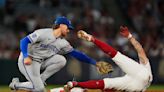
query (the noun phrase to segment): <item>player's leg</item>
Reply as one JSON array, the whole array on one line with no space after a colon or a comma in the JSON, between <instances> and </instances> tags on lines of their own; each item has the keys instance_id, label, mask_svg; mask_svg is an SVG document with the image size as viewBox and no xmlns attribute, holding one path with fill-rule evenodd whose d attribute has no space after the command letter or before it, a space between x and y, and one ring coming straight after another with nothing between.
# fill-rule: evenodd
<instances>
[{"instance_id":1,"label":"player's leg","mask_svg":"<svg viewBox=\"0 0 164 92\"><path fill-rule=\"evenodd\" d=\"M111 46L95 38L94 37L93 43L97 46L103 51L107 54L113 59L111 60L114 60L117 65L126 73L132 75L136 76L134 75L138 74L136 73L142 71L142 69L143 67L136 62L130 58L122 54L115 49Z\"/></svg>"},{"instance_id":2,"label":"player's leg","mask_svg":"<svg viewBox=\"0 0 164 92\"><path fill-rule=\"evenodd\" d=\"M45 69L41 75L41 78L44 83L50 76L51 76L55 73L59 71L59 70L65 66L66 62L66 60L64 56L60 55L55 55L45 61L42 65L41 67L44 69Z\"/></svg>"},{"instance_id":3,"label":"player's leg","mask_svg":"<svg viewBox=\"0 0 164 92\"><path fill-rule=\"evenodd\" d=\"M111 59L125 72L125 73L134 77L138 77L138 73L139 73L145 70L145 68L141 65L132 59L124 55L119 52L118 51L114 58Z\"/></svg>"},{"instance_id":4,"label":"player's leg","mask_svg":"<svg viewBox=\"0 0 164 92\"><path fill-rule=\"evenodd\" d=\"M18 65L19 69L24 76L25 76L28 81L26 82L18 82L14 84L15 89L22 89L31 91L40 92L44 92L44 86L42 81L40 77L40 68L41 64L38 62L34 61L33 60L31 65L25 65L23 62L23 57L21 54L18 61Z\"/></svg>"},{"instance_id":5,"label":"player's leg","mask_svg":"<svg viewBox=\"0 0 164 92\"><path fill-rule=\"evenodd\" d=\"M76 81L69 82L68 81L67 86L71 88L76 86L84 88L95 89L104 89L104 80L89 80L91 81L79 82L74 82Z\"/></svg>"},{"instance_id":6,"label":"player's leg","mask_svg":"<svg viewBox=\"0 0 164 92\"><path fill-rule=\"evenodd\" d=\"M111 46L107 44L106 43L99 40L95 38L93 38L92 42L98 47L105 53L112 58L116 56L114 55L116 55L118 51Z\"/></svg>"},{"instance_id":7,"label":"player's leg","mask_svg":"<svg viewBox=\"0 0 164 92\"><path fill-rule=\"evenodd\" d=\"M123 90L127 90L125 89L129 82L130 82L128 78L127 79L126 75L122 77L110 78L105 78L103 79L104 83L104 89L110 89Z\"/></svg>"},{"instance_id":8,"label":"player's leg","mask_svg":"<svg viewBox=\"0 0 164 92\"><path fill-rule=\"evenodd\" d=\"M101 90L105 89L109 89L111 92L115 91L111 89L114 89L125 88L123 87L127 85L124 83L128 82L128 79L124 77L110 78L106 78L102 80L93 80L82 82L77 82L71 81L73 82L68 82L67 85L69 88L75 87L79 87L91 89L103 89Z\"/></svg>"}]
</instances>

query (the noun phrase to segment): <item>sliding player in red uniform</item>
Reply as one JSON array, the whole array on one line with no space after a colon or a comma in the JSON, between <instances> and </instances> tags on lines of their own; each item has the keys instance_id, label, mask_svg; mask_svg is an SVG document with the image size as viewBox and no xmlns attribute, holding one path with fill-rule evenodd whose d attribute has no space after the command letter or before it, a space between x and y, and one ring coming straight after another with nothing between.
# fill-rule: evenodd
<instances>
[{"instance_id":1,"label":"sliding player in red uniform","mask_svg":"<svg viewBox=\"0 0 164 92\"><path fill-rule=\"evenodd\" d=\"M126 73L123 77L110 78L105 78L102 80L92 80L84 82L68 82L67 85L71 88L77 86L84 88L97 89L112 89L128 91L132 92L137 91L145 91L149 86L152 80L152 74L150 65L149 60L146 55L144 50L141 45L132 35L129 31L127 27L122 27L121 25L120 30L120 34L129 40L136 50L138 54L139 59L139 63L132 59L124 55L120 52L115 49L109 45L103 42L89 34L83 31L82 30L78 32L78 37L93 43L105 53Z\"/></svg>"}]
</instances>

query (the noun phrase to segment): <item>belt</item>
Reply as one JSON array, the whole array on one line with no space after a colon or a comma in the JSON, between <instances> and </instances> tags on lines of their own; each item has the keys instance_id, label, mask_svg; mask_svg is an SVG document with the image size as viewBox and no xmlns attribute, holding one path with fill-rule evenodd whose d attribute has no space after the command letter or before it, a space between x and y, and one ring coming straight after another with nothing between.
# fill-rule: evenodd
<instances>
[{"instance_id":1,"label":"belt","mask_svg":"<svg viewBox=\"0 0 164 92\"><path fill-rule=\"evenodd\" d=\"M44 58L36 58L32 57L32 60L40 63L44 61L45 61L53 56L52 54L52 56Z\"/></svg>"}]
</instances>

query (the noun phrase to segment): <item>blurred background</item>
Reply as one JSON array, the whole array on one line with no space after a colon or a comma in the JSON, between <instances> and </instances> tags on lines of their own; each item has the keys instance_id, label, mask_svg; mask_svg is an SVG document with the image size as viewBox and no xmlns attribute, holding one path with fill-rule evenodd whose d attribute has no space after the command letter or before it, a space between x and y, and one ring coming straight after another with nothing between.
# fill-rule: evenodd
<instances>
[{"instance_id":1,"label":"blurred background","mask_svg":"<svg viewBox=\"0 0 164 92\"><path fill-rule=\"evenodd\" d=\"M79 50L84 52L91 57L97 60L105 60L109 62L112 62L106 55L92 44L88 42L81 40L77 38L76 33L78 30L82 29L111 45L126 55L138 61L137 53L129 42L125 39L119 35L119 29L120 25L127 25L132 33L143 46L150 61L154 78L153 84L164 84L164 0L0 0L0 86L4 85L8 85L13 77L19 77L21 81L25 81L24 76L19 72L17 64L17 60L20 52L19 46L19 42L21 38L31 33L36 29L50 27L57 16L65 16L69 18L72 22L75 30L71 32L67 38L73 47ZM74 79L78 81L85 81L91 79L101 79L105 77L115 77L125 75L113 62L114 72L108 75L98 75L94 66L82 63L73 58L66 55L67 59L67 65L57 73L53 76L47 80L47 84L64 84L68 81Z\"/></svg>"}]
</instances>

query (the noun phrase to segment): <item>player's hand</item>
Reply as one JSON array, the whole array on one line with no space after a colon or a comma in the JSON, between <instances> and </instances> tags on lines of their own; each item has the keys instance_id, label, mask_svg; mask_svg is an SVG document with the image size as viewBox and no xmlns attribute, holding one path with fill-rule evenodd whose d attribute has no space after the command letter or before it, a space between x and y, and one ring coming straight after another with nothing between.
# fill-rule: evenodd
<instances>
[{"instance_id":1,"label":"player's hand","mask_svg":"<svg viewBox=\"0 0 164 92\"><path fill-rule=\"evenodd\" d=\"M125 37L129 39L130 38L132 37L132 34L129 32L128 27L124 26L126 27L120 26L120 34Z\"/></svg>"},{"instance_id":2,"label":"player's hand","mask_svg":"<svg viewBox=\"0 0 164 92\"><path fill-rule=\"evenodd\" d=\"M86 33L85 31L81 30L77 32L77 36L82 39L84 40L91 41L92 39L92 35Z\"/></svg>"},{"instance_id":3,"label":"player's hand","mask_svg":"<svg viewBox=\"0 0 164 92\"><path fill-rule=\"evenodd\" d=\"M27 58L24 58L24 64L27 65L31 65L32 61L33 60L29 57L25 57Z\"/></svg>"}]
</instances>

